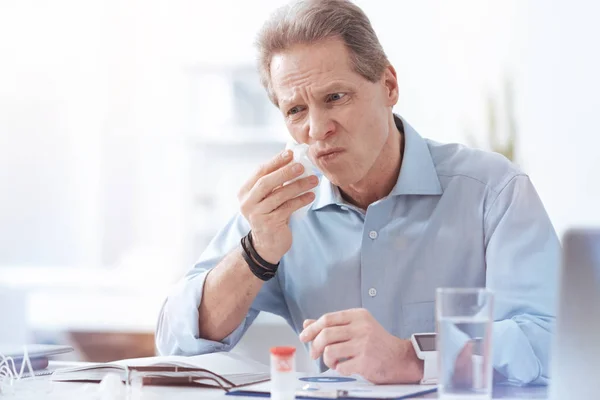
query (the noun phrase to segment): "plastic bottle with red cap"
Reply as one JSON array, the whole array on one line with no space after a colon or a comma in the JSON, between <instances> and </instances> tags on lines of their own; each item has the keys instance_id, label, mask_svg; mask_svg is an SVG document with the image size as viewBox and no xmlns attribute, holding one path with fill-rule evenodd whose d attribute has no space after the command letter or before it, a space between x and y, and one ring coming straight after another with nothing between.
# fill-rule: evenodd
<instances>
[{"instance_id":1,"label":"plastic bottle with red cap","mask_svg":"<svg viewBox=\"0 0 600 400\"><path fill-rule=\"evenodd\" d=\"M291 400L295 399L296 381L295 355L296 351L296 347L283 346L278 347L274 347L270 349L271 357L271 400Z\"/></svg>"}]
</instances>

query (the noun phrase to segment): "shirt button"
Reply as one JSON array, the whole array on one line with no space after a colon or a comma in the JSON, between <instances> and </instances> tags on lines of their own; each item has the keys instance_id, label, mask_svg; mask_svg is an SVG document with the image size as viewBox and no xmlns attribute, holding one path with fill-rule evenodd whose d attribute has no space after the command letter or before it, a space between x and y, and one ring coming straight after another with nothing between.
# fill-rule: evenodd
<instances>
[{"instance_id":1,"label":"shirt button","mask_svg":"<svg viewBox=\"0 0 600 400\"><path fill-rule=\"evenodd\" d=\"M340 206L340 209L343 211L348 211L348 207L346 206Z\"/></svg>"},{"instance_id":2,"label":"shirt button","mask_svg":"<svg viewBox=\"0 0 600 400\"><path fill-rule=\"evenodd\" d=\"M377 292L375 288L370 288L368 292L369 296L374 297L376 296Z\"/></svg>"},{"instance_id":3,"label":"shirt button","mask_svg":"<svg viewBox=\"0 0 600 400\"><path fill-rule=\"evenodd\" d=\"M378 237L378 233L374 230L369 232L369 237L374 240L375 239Z\"/></svg>"}]
</instances>

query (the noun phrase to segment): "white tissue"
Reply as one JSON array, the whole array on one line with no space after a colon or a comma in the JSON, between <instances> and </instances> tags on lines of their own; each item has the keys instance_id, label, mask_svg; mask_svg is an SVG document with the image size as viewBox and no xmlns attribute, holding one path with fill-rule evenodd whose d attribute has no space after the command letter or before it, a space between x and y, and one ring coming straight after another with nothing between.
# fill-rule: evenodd
<instances>
[{"instance_id":1,"label":"white tissue","mask_svg":"<svg viewBox=\"0 0 600 400\"><path fill-rule=\"evenodd\" d=\"M126 388L119 375L113 373L109 373L104 376L98 387L98 391L100 395L100 400L126 400Z\"/></svg>"},{"instance_id":2,"label":"white tissue","mask_svg":"<svg viewBox=\"0 0 600 400\"><path fill-rule=\"evenodd\" d=\"M299 163L303 165L304 169L303 173L297 177L285 183L289 184L299 179L305 178L311 175L317 175L318 170L311 161L308 156L309 145L305 144L299 144L295 142L288 142L285 149L292 150L293 154L293 159L292 163ZM297 218L305 216L312 203L310 203L294 212L293 216ZM309 191L314 193L316 199L317 190L318 186Z\"/></svg>"},{"instance_id":3,"label":"white tissue","mask_svg":"<svg viewBox=\"0 0 600 400\"><path fill-rule=\"evenodd\" d=\"M151 393L144 392L142 379L141 375L130 377L130 381L129 385L124 384L118 374L110 373L104 376L98 387L99 400L156 400L157 396Z\"/></svg>"}]
</instances>

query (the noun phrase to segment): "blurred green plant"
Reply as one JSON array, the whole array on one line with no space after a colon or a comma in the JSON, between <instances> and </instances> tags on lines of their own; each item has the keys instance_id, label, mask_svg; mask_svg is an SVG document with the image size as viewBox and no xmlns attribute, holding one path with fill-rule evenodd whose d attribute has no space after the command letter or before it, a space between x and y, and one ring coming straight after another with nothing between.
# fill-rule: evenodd
<instances>
[{"instance_id":1,"label":"blurred green plant","mask_svg":"<svg viewBox=\"0 0 600 400\"><path fill-rule=\"evenodd\" d=\"M511 78L506 78L504 84L504 94L502 98L504 102L503 106L499 108L498 99L490 94L487 99L487 143L482 145L471 132L467 132L467 140L471 146L476 147L483 148L503 155L511 161L516 162L516 150L518 133L514 103L514 88ZM499 121L499 114L503 115L504 121Z\"/></svg>"}]
</instances>

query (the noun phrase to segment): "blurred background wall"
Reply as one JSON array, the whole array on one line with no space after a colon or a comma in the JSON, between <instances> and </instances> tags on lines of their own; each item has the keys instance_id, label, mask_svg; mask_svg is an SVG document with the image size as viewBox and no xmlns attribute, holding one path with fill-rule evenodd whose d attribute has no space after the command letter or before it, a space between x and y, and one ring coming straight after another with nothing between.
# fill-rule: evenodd
<instances>
[{"instance_id":1,"label":"blurred background wall","mask_svg":"<svg viewBox=\"0 0 600 400\"><path fill-rule=\"evenodd\" d=\"M169 285L190 268L214 233L237 208L235 194L251 169L283 148L287 135L277 110L269 104L255 74L253 40L265 17L284 1L264 0L259 2L178 0L30 1L5 0L0 2L0 279L1 317L0 340L70 342L77 346L79 359L101 360L153 353L152 335L157 313ZM599 54L595 49L600 27L593 18L600 13L600 4L592 1L363 0L357 2L369 16L390 59L398 72L401 94L397 109L422 135L440 141L454 141L497 151L514 150L514 160L531 176L559 234L572 225L600 225L599 134L594 111L600 108ZM268 344L261 342L261 329L269 331L273 343L296 343L294 335L276 317L262 316L238 350L265 361Z\"/></svg>"}]
</instances>

